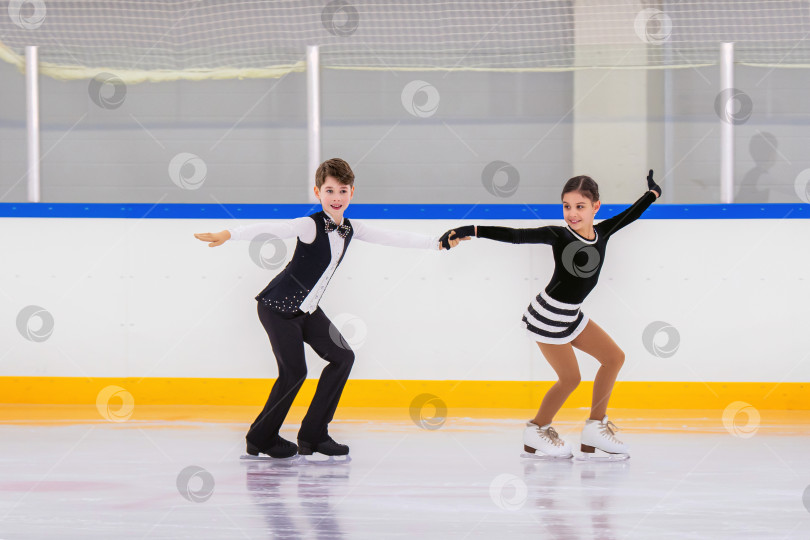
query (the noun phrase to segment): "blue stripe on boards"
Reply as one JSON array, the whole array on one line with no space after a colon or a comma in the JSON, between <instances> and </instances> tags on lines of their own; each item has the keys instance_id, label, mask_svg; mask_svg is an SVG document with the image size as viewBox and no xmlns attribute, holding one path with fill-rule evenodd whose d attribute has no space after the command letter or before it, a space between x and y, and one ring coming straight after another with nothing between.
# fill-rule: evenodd
<instances>
[{"instance_id":1,"label":"blue stripe on boards","mask_svg":"<svg viewBox=\"0 0 810 540\"><path fill-rule=\"evenodd\" d=\"M184 204L48 203L0 203L0 217L37 218L112 218L135 219L288 219L308 215L320 209L318 204ZM475 220L562 220L562 206L558 204L521 205L515 204L491 204L481 205L459 204L351 204L345 217L359 219L443 219L464 222ZM810 204L697 204L683 205L654 203L643 215L641 219L805 219L810 217ZM629 205L602 204L598 219L606 219L626 209Z\"/></svg>"}]
</instances>

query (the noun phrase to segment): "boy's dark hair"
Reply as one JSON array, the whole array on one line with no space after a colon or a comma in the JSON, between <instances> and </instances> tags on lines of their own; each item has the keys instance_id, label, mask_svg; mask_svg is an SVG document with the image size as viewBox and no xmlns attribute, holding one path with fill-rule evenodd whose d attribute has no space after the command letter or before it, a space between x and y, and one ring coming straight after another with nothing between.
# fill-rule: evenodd
<instances>
[{"instance_id":1,"label":"boy's dark hair","mask_svg":"<svg viewBox=\"0 0 810 540\"><path fill-rule=\"evenodd\" d=\"M597 184L591 177L582 175L574 177L568 180L564 186L561 196L561 200L566 193L576 191L592 201L592 203L599 201L599 193Z\"/></svg>"},{"instance_id":2,"label":"boy's dark hair","mask_svg":"<svg viewBox=\"0 0 810 540\"><path fill-rule=\"evenodd\" d=\"M354 180L354 174L348 163L342 159L338 158L332 158L320 164L316 172L315 177L316 186L320 189L324 183L327 177L333 177L341 184L349 186L353 186Z\"/></svg>"}]
</instances>

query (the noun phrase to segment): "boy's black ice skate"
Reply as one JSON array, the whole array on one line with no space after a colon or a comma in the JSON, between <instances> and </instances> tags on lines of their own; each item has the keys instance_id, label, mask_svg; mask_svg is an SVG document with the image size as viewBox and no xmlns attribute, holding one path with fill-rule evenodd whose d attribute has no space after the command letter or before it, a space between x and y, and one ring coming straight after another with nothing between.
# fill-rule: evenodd
<instances>
[{"instance_id":1,"label":"boy's black ice skate","mask_svg":"<svg viewBox=\"0 0 810 540\"><path fill-rule=\"evenodd\" d=\"M311 443L298 439L298 453L301 455L311 455L316 452L328 456L347 456L349 453L349 447L346 445L340 444L334 441L331 437L327 437L327 439L318 443Z\"/></svg>"},{"instance_id":2,"label":"boy's black ice skate","mask_svg":"<svg viewBox=\"0 0 810 540\"><path fill-rule=\"evenodd\" d=\"M269 448L261 449L248 441L246 445L247 459L255 458L262 459L261 453L273 458L280 459L295 457L298 451L296 444L277 435Z\"/></svg>"}]
</instances>

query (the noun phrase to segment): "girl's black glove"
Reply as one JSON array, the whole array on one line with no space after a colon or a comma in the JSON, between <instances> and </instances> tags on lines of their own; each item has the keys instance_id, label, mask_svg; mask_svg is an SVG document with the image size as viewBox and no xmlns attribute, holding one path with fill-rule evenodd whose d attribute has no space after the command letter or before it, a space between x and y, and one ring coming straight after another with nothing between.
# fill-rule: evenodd
<instances>
[{"instance_id":1,"label":"girl's black glove","mask_svg":"<svg viewBox=\"0 0 810 540\"><path fill-rule=\"evenodd\" d=\"M475 236L475 225L468 225L449 230L442 235L439 240L443 249L450 249L449 239L453 239Z\"/></svg>"},{"instance_id":2,"label":"girl's black glove","mask_svg":"<svg viewBox=\"0 0 810 540\"><path fill-rule=\"evenodd\" d=\"M658 196L660 197L662 193L661 187L654 182L653 177L653 170L651 169L647 177L648 188L653 191L657 192Z\"/></svg>"}]
</instances>

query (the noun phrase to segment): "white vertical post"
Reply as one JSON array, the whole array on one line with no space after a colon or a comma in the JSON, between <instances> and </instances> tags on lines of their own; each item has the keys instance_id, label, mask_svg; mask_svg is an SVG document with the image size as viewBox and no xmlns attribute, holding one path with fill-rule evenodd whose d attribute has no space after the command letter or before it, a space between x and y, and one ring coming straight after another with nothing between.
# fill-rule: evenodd
<instances>
[{"instance_id":1,"label":"white vertical post","mask_svg":"<svg viewBox=\"0 0 810 540\"><path fill-rule=\"evenodd\" d=\"M29 202L40 202L40 155L39 122L38 65L38 48L34 46L25 46L26 62L25 80L26 84L26 113L27 135L27 193Z\"/></svg>"},{"instance_id":2,"label":"white vertical post","mask_svg":"<svg viewBox=\"0 0 810 540\"><path fill-rule=\"evenodd\" d=\"M725 118L720 119L720 144L721 148L720 165L721 203L725 204L732 203L734 198L734 124L729 120L730 114L722 114ZM720 91L723 92L734 87L734 43L720 43ZM734 107L734 102L723 103L723 107Z\"/></svg>"},{"instance_id":3,"label":"white vertical post","mask_svg":"<svg viewBox=\"0 0 810 540\"><path fill-rule=\"evenodd\" d=\"M307 46L307 119L308 141L308 165L307 169L308 175L306 183L309 201L313 203L317 201L312 188L314 184L315 173L321 161L321 127L320 104L320 79L319 46Z\"/></svg>"},{"instance_id":4,"label":"white vertical post","mask_svg":"<svg viewBox=\"0 0 810 540\"><path fill-rule=\"evenodd\" d=\"M664 102L663 155L663 174L655 175L659 178L658 182L663 188L662 203L674 203L676 183L670 173L673 167L674 159L674 136L673 113L674 109L673 72L672 68L668 66L664 71ZM665 65L672 66L672 43L667 41L663 45Z\"/></svg>"}]
</instances>

